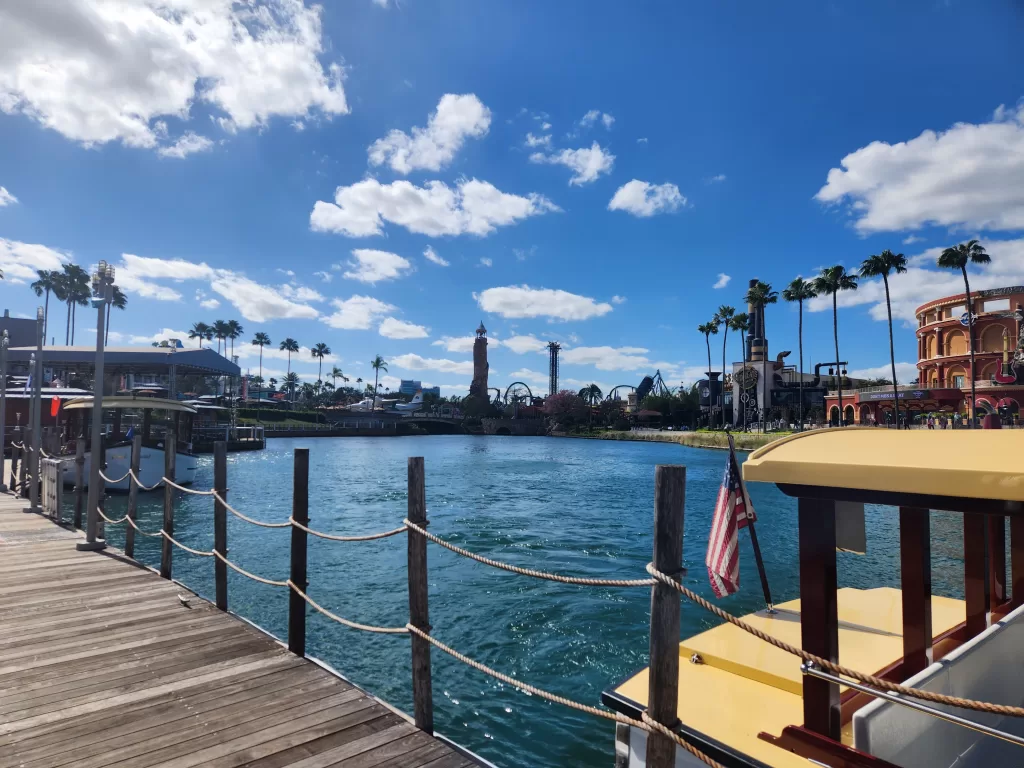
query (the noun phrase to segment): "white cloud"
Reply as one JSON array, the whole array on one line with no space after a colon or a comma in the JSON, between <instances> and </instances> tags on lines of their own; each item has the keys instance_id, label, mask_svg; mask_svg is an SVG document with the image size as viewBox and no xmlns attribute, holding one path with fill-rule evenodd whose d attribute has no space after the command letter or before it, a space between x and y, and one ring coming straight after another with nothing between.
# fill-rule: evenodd
<instances>
[{"instance_id":1,"label":"white cloud","mask_svg":"<svg viewBox=\"0 0 1024 768\"><path fill-rule=\"evenodd\" d=\"M549 382L549 378L548 374L543 373L524 368L510 374L511 381L522 381L528 384L534 384L546 386Z\"/></svg>"},{"instance_id":2,"label":"white cloud","mask_svg":"<svg viewBox=\"0 0 1024 768\"><path fill-rule=\"evenodd\" d=\"M322 318L323 322L332 328L348 330L368 330L378 318L397 309L397 307L368 296L354 295L347 300L332 299L331 303L337 311Z\"/></svg>"},{"instance_id":3,"label":"white cloud","mask_svg":"<svg viewBox=\"0 0 1024 768\"><path fill-rule=\"evenodd\" d=\"M730 275L723 273L718 273L717 279L711 288L716 289L722 289L726 287L732 279Z\"/></svg>"},{"instance_id":4,"label":"white cloud","mask_svg":"<svg viewBox=\"0 0 1024 768\"><path fill-rule=\"evenodd\" d=\"M445 267L450 266L450 262L449 262L437 254L433 247L428 245L422 255L429 261L440 266Z\"/></svg>"},{"instance_id":5,"label":"white cloud","mask_svg":"<svg viewBox=\"0 0 1024 768\"><path fill-rule=\"evenodd\" d=\"M70 254L39 244L31 244L0 238L0 267L7 283L19 284L37 279L36 270L61 270L63 265L71 262Z\"/></svg>"},{"instance_id":6,"label":"white cloud","mask_svg":"<svg viewBox=\"0 0 1024 768\"><path fill-rule=\"evenodd\" d=\"M443 346L447 352L466 353L472 352L476 336L452 337L444 336L432 343L433 346ZM489 343L491 347L499 343L492 338Z\"/></svg>"},{"instance_id":7,"label":"white cloud","mask_svg":"<svg viewBox=\"0 0 1024 768\"><path fill-rule=\"evenodd\" d=\"M191 154L209 150L213 145L213 141L206 137L197 134L189 130L177 140L174 144L162 147L158 150L158 154L164 157L168 157L181 159Z\"/></svg>"},{"instance_id":8,"label":"white cloud","mask_svg":"<svg viewBox=\"0 0 1024 768\"><path fill-rule=\"evenodd\" d=\"M544 131L548 131L552 128L552 124L549 122L542 122L541 126L541 130Z\"/></svg>"},{"instance_id":9,"label":"white cloud","mask_svg":"<svg viewBox=\"0 0 1024 768\"><path fill-rule=\"evenodd\" d=\"M389 0L372 0L373 4L377 5L377 6L385 9L389 7Z\"/></svg>"},{"instance_id":10,"label":"white cloud","mask_svg":"<svg viewBox=\"0 0 1024 768\"><path fill-rule=\"evenodd\" d=\"M202 308L211 310L216 309L220 306L220 301L214 298L210 298L199 301L199 303Z\"/></svg>"},{"instance_id":11,"label":"white cloud","mask_svg":"<svg viewBox=\"0 0 1024 768\"><path fill-rule=\"evenodd\" d=\"M380 335L392 339L410 339L425 338L429 336L428 329L423 326L404 321L391 317L387 317L381 323L378 330Z\"/></svg>"},{"instance_id":12,"label":"white cloud","mask_svg":"<svg viewBox=\"0 0 1024 768\"><path fill-rule=\"evenodd\" d=\"M293 352L291 356L292 369L295 370L296 366L318 366L319 359L312 356L311 347L300 345L298 352ZM248 343L251 337L245 337L245 343L236 340L235 353L241 360L251 360L259 358L259 347ZM277 342L263 348L263 360L275 360L288 361L288 352L280 349ZM324 365L341 363L341 357L331 352L323 358Z\"/></svg>"},{"instance_id":13,"label":"white cloud","mask_svg":"<svg viewBox=\"0 0 1024 768\"><path fill-rule=\"evenodd\" d=\"M291 278L295 277L295 272L290 269L276 268L275 271L288 277Z\"/></svg>"},{"instance_id":14,"label":"white cloud","mask_svg":"<svg viewBox=\"0 0 1024 768\"><path fill-rule=\"evenodd\" d=\"M848 376L855 378L873 379L876 378L885 378L891 380L892 376L891 364L887 363L886 364L869 368L865 368L849 371ZM897 384L906 384L918 378L919 374L916 364L903 362L899 362L895 363L896 371Z\"/></svg>"},{"instance_id":15,"label":"white cloud","mask_svg":"<svg viewBox=\"0 0 1024 768\"><path fill-rule=\"evenodd\" d=\"M486 257L480 257L480 264L485 267L491 267L493 264L493 259Z\"/></svg>"},{"instance_id":16,"label":"white cloud","mask_svg":"<svg viewBox=\"0 0 1024 768\"><path fill-rule=\"evenodd\" d=\"M535 153L530 156L530 161L534 163L558 165L563 165L571 169L574 175L570 178L569 185L581 185L595 181L600 175L609 173L613 168L615 156L602 148L596 140L590 148L564 149L559 152L552 154Z\"/></svg>"},{"instance_id":17,"label":"white cloud","mask_svg":"<svg viewBox=\"0 0 1024 768\"><path fill-rule=\"evenodd\" d=\"M607 113L603 113L598 110L589 110L580 121L580 125L585 128L589 127L600 120L606 129L610 130L615 120L613 116Z\"/></svg>"},{"instance_id":18,"label":"white cloud","mask_svg":"<svg viewBox=\"0 0 1024 768\"><path fill-rule=\"evenodd\" d=\"M406 259L396 254L385 251L370 249L354 249L351 254L356 258L348 262L350 268L343 273L344 277L350 279L372 284L383 280L395 279L401 277L403 272L412 268L411 263Z\"/></svg>"},{"instance_id":19,"label":"white cloud","mask_svg":"<svg viewBox=\"0 0 1024 768\"><path fill-rule=\"evenodd\" d=\"M944 132L926 131L916 138L895 144L876 141L849 154L841 160L841 168L832 168L815 198L824 203L850 202L856 230L866 233L914 229L931 224L947 227L987 230L1017 230L1024 227L1024 109L1024 103L1014 111L1001 107L990 122L978 124L958 123Z\"/></svg>"},{"instance_id":20,"label":"white cloud","mask_svg":"<svg viewBox=\"0 0 1024 768\"><path fill-rule=\"evenodd\" d=\"M707 179L707 183L711 184L724 182L728 177L724 174L718 174Z\"/></svg>"},{"instance_id":21,"label":"white cloud","mask_svg":"<svg viewBox=\"0 0 1024 768\"><path fill-rule=\"evenodd\" d=\"M447 359L440 359L424 358L416 354L405 354L393 358L387 362L397 367L409 370L433 370L443 373L451 373L469 375L473 373L473 361L454 361Z\"/></svg>"},{"instance_id":22,"label":"white cloud","mask_svg":"<svg viewBox=\"0 0 1024 768\"><path fill-rule=\"evenodd\" d=\"M902 244L907 245L915 244L923 241L924 238L914 235L909 235L902 240Z\"/></svg>"},{"instance_id":23,"label":"white cloud","mask_svg":"<svg viewBox=\"0 0 1024 768\"><path fill-rule=\"evenodd\" d=\"M543 353L547 351L547 342L540 340L531 334L529 335L515 335L503 341L502 344L517 354L524 354L529 352L538 353Z\"/></svg>"},{"instance_id":24,"label":"white cloud","mask_svg":"<svg viewBox=\"0 0 1024 768\"><path fill-rule=\"evenodd\" d=\"M543 288L536 289L524 285L488 288L476 297L479 305L484 311L500 315L505 318L524 318L547 317L565 320L583 320L604 315L613 310L611 304L598 302L594 299L560 290Z\"/></svg>"},{"instance_id":25,"label":"white cloud","mask_svg":"<svg viewBox=\"0 0 1024 768\"><path fill-rule=\"evenodd\" d=\"M126 293L163 301L179 301L183 296L176 290L152 281L160 279L171 279L177 282L188 280L211 280L217 271L205 263L196 263L182 259L161 259L125 253L121 255L122 263L116 268L116 282Z\"/></svg>"},{"instance_id":26,"label":"white cloud","mask_svg":"<svg viewBox=\"0 0 1024 768\"><path fill-rule=\"evenodd\" d=\"M454 189L439 181L430 181L422 188L402 180L383 185L375 179L368 178L349 186L337 188L334 203L316 201L309 221L313 230L338 233L353 237L363 237L382 234L385 221L404 227L411 232L432 236L468 234L487 235L499 226L506 226L528 217L561 210L543 195L532 193L525 197L502 192L488 182L462 178Z\"/></svg>"},{"instance_id":27,"label":"white cloud","mask_svg":"<svg viewBox=\"0 0 1024 768\"><path fill-rule=\"evenodd\" d=\"M400 130L392 130L383 138L377 140L368 148L369 162L375 166L387 164L398 173L407 174L416 169L437 171L450 163L467 138L479 138L487 134L491 120L491 111L473 94L445 94L441 98L434 113L429 116L427 128L413 127L411 136Z\"/></svg>"},{"instance_id":28,"label":"white cloud","mask_svg":"<svg viewBox=\"0 0 1024 768\"><path fill-rule=\"evenodd\" d=\"M315 308L290 299L271 287L256 282L240 274L225 270L218 270L217 276L211 281L211 289L231 303L245 319L255 322L264 322L276 319L315 319L320 315Z\"/></svg>"},{"instance_id":29,"label":"white cloud","mask_svg":"<svg viewBox=\"0 0 1024 768\"><path fill-rule=\"evenodd\" d=\"M192 104L200 101L215 113L217 123L229 131L265 126L273 117L304 117L314 112L327 116L348 113L340 64L323 67L319 58L323 51L319 5L307 7L303 0L235 2L231 0L138 0L64 0L60 2L11 2L0 5L0 110L10 114L22 113L69 139L89 146L117 140L131 147L157 148L166 136L165 117L188 121Z\"/></svg>"},{"instance_id":30,"label":"white cloud","mask_svg":"<svg viewBox=\"0 0 1024 768\"><path fill-rule=\"evenodd\" d=\"M668 183L655 185L634 178L619 188L609 203L608 209L625 211L639 217L649 217L659 213L672 212L685 205L687 201L675 184Z\"/></svg>"},{"instance_id":31,"label":"white cloud","mask_svg":"<svg viewBox=\"0 0 1024 768\"><path fill-rule=\"evenodd\" d=\"M644 355L649 351L645 348L633 347L614 348L609 346L599 346L597 347L576 347L562 350L560 357L561 362L568 364L575 364L592 365L601 370L610 371L614 370L629 371L650 367L652 362Z\"/></svg>"},{"instance_id":32,"label":"white cloud","mask_svg":"<svg viewBox=\"0 0 1024 768\"><path fill-rule=\"evenodd\" d=\"M648 142L648 138L646 137L641 137L636 140L638 144L647 144Z\"/></svg>"},{"instance_id":33,"label":"white cloud","mask_svg":"<svg viewBox=\"0 0 1024 768\"><path fill-rule=\"evenodd\" d=\"M320 278L322 282L326 283L330 283L333 279L333 275L326 271L317 271L312 274L316 277Z\"/></svg>"},{"instance_id":34,"label":"white cloud","mask_svg":"<svg viewBox=\"0 0 1024 768\"><path fill-rule=\"evenodd\" d=\"M624 304L627 300L626 298L618 295L613 295L611 299L611 303L619 305Z\"/></svg>"},{"instance_id":35,"label":"white cloud","mask_svg":"<svg viewBox=\"0 0 1024 768\"><path fill-rule=\"evenodd\" d=\"M325 297L314 289L294 283L285 284L280 287L280 293L286 298L302 302L319 301L324 301Z\"/></svg>"},{"instance_id":36,"label":"white cloud","mask_svg":"<svg viewBox=\"0 0 1024 768\"><path fill-rule=\"evenodd\" d=\"M133 345L148 345L172 339L179 339L185 347L189 346L189 339L188 332L166 328L148 336L144 335L130 335L128 339L129 343Z\"/></svg>"},{"instance_id":37,"label":"white cloud","mask_svg":"<svg viewBox=\"0 0 1024 768\"><path fill-rule=\"evenodd\" d=\"M17 203L19 200L4 187L0 185L0 207L11 205Z\"/></svg>"},{"instance_id":38,"label":"white cloud","mask_svg":"<svg viewBox=\"0 0 1024 768\"><path fill-rule=\"evenodd\" d=\"M525 141L526 146L532 148L543 147L541 148L550 149L552 139L551 135L544 135L536 136L531 133L527 133Z\"/></svg>"}]
</instances>

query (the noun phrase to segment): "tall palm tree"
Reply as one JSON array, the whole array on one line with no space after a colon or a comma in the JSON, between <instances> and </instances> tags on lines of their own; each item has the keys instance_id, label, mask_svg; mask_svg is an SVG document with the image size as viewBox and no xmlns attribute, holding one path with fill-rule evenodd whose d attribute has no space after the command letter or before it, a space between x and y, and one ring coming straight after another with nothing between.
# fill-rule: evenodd
<instances>
[{"instance_id":1,"label":"tall palm tree","mask_svg":"<svg viewBox=\"0 0 1024 768\"><path fill-rule=\"evenodd\" d=\"M578 393L579 397L591 405L595 405L599 403L603 394L601 389L595 384L593 383L583 387Z\"/></svg>"},{"instance_id":2,"label":"tall palm tree","mask_svg":"<svg viewBox=\"0 0 1024 768\"><path fill-rule=\"evenodd\" d=\"M60 277L60 290L67 307L66 344L74 344L74 331L77 306L87 306L91 295L91 284L89 275L83 268L75 264L62 264L63 273Z\"/></svg>"},{"instance_id":3,"label":"tall palm tree","mask_svg":"<svg viewBox=\"0 0 1024 768\"><path fill-rule=\"evenodd\" d=\"M379 375L381 371L388 372L387 364L380 355L376 355L373 361L371 361L371 366L375 372L375 380L373 392L374 404L375 406Z\"/></svg>"},{"instance_id":4,"label":"tall palm tree","mask_svg":"<svg viewBox=\"0 0 1024 768\"><path fill-rule=\"evenodd\" d=\"M276 378L272 377L268 379L268 381L271 391L276 390L277 384L278 384L278 380Z\"/></svg>"},{"instance_id":5,"label":"tall palm tree","mask_svg":"<svg viewBox=\"0 0 1024 768\"><path fill-rule=\"evenodd\" d=\"M839 426L845 426L844 408L842 400L842 382L843 374L840 363L838 332L837 297L841 291L854 290L858 288L856 275L848 273L842 265L837 265L832 267L825 268L819 276L814 279L813 284L815 291L820 295L831 295L833 299L833 316L835 355L836 355L837 401L839 409Z\"/></svg>"},{"instance_id":6,"label":"tall palm tree","mask_svg":"<svg viewBox=\"0 0 1024 768\"><path fill-rule=\"evenodd\" d=\"M870 256L862 262L859 273L862 278L882 277L884 285L886 300L890 349L890 357L897 430L901 422L898 385L896 375L890 293L888 278L892 271L898 274L907 272L907 260L903 254L896 254L887 248L879 254Z\"/></svg>"},{"instance_id":7,"label":"tall palm tree","mask_svg":"<svg viewBox=\"0 0 1024 768\"><path fill-rule=\"evenodd\" d=\"M348 382L349 378L345 376L342 370L338 367L334 366L329 374L331 378L335 388L337 387L337 379L341 377L343 384Z\"/></svg>"},{"instance_id":8,"label":"tall palm tree","mask_svg":"<svg viewBox=\"0 0 1024 768\"><path fill-rule=\"evenodd\" d=\"M971 428L974 424L976 406L975 373L974 320L974 315L968 277L966 269L968 263L978 265L991 263L991 258L977 240L971 240L966 243L962 243L945 249L936 261L939 267L960 270L964 280L967 311L968 317L969 347L971 366L970 376L971 382L971 403L969 409Z\"/></svg>"},{"instance_id":9,"label":"tall palm tree","mask_svg":"<svg viewBox=\"0 0 1024 768\"><path fill-rule=\"evenodd\" d=\"M127 297L118 285L112 285L112 300L106 307L106 313L104 331L104 344L106 345L108 340L109 334L111 306L122 310L126 309L127 303Z\"/></svg>"},{"instance_id":10,"label":"tall palm tree","mask_svg":"<svg viewBox=\"0 0 1024 768\"><path fill-rule=\"evenodd\" d=\"M215 320L211 326L214 338L217 340L218 344L217 350L219 354L223 354L222 349L222 342L224 343L223 350L226 351L226 341L228 334L228 323L223 320Z\"/></svg>"},{"instance_id":11,"label":"tall palm tree","mask_svg":"<svg viewBox=\"0 0 1024 768\"><path fill-rule=\"evenodd\" d=\"M798 337L799 359L799 379L798 383L799 393L799 422L801 432L804 424L804 414L803 407L804 403L803 390L804 375L802 341L802 324L803 302L814 298L817 293L812 283L797 276L782 292L782 297L786 302L798 302ZM891 325L890 327L890 339L891 337Z\"/></svg>"},{"instance_id":12,"label":"tall palm tree","mask_svg":"<svg viewBox=\"0 0 1024 768\"><path fill-rule=\"evenodd\" d=\"M257 398L257 421L260 417L260 412L259 408L261 403L262 375L262 357L264 347L271 344L271 340L268 334L261 332L257 332L251 342L251 344L259 347L259 375L260 383L258 387Z\"/></svg>"},{"instance_id":13,"label":"tall palm tree","mask_svg":"<svg viewBox=\"0 0 1024 768\"><path fill-rule=\"evenodd\" d=\"M43 335L45 346L47 337L48 325L48 303L51 292L58 288L60 273L53 270L37 270L38 279L31 284L31 287L37 296L41 296L45 294L44 307L44 330Z\"/></svg>"},{"instance_id":14,"label":"tall palm tree","mask_svg":"<svg viewBox=\"0 0 1024 768\"><path fill-rule=\"evenodd\" d=\"M202 341L209 338L212 331L211 327L204 322L196 322L193 325L188 334L189 339L198 339L199 343L199 348L202 349Z\"/></svg>"},{"instance_id":15,"label":"tall palm tree","mask_svg":"<svg viewBox=\"0 0 1024 768\"><path fill-rule=\"evenodd\" d=\"M289 392L291 400L294 402L296 388L300 382L298 374L292 372L288 372L282 382L282 389Z\"/></svg>"},{"instance_id":16,"label":"tall palm tree","mask_svg":"<svg viewBox=\"0 0 1024 768\"><path fill-rule=\"evenodd\" d=\"M290 363L292 353L297 353L299 350L299 343L290 337L279 343L279 349L287 352L287 373L291 373ZM294 385L290 391L291 400L294 400Z\"/></svg>"},{"instance_id":17,"label":"tall palm tree","mask_svg":"<svg viewBox=\"0 0 1024 768\"><path fill-rule=\"evenodd\" d=\"M744 334L749 330L749 315L746 313L737 313L729 321L729 329L739 334L741 346L741 352L740 359L743 361L744 369L746 364L746 346L744 338ZM742 395L744 394L741 389L739 401L744 415L744 430L746 430L746 408L742 401ZM734 401L734 409L738 406Z\"/></svg>"},{"instance_id":18,"label":"tall palm tree","mask_svg":"<svg viewBox=\"0 0 1024 768\"><path fill-rule=\"evenodd\" d=\"M322 342L316 344L311 350L311 356L319 359L318 382L320 382L322 378L322 372L323 358L326 356L331 354L331 351L327 344Z\"/></svg>"},{"instance_id":19,"label":"tall palm tree","mask_svg":"<svg viewBox=\"0 0 1024 768\"><path fill-rule=\"evenodd\" d=\"M243 326L236 320L232 319L226 323L226 332L225 337L231 341L230 357L234 358L234 341L238 338L240 338L244 330Z\"/></svg>"},{"instance_id":20,"label":"tall palm tree","mask_svg":"<svg viewBox=\"0 0 1024 768\"><path fill-rule=\"evenodd\" d=\"M715 318L723 329L722 365L721 384L721 407L722 425L725 426L725 416L724 403L726 367L726 345L728 332L730 327L729 322L735 314L735 308L727 305L721 305L716 313Z\"/></svg>"},{"instance_id":21,"label":"tall palm tree","mask_svg":"<svg viewBox=\"0 0 1024 768\"><path fill-rule=\"evenodd\" d=\"M711 382L710 376L711 366L710 335L718 333L719 325L719 321L717 315L710 322L699 325L697 330L705 336L707 348L709 380L709 386ZM708 425L709 429L713 428L714 422L714 404L713 399L709 397L709 418Z\"/></svg>"},{"instance_id":22,"label":"tall palm tree","mask_svg":"<svg viewBox=\"0 0 1024 768\"><path fill-rule=\"evenodd\" d=\"M762 350L762 363L761 390L763 394L763 400L760 411L762 430L769 407L768 398L768 388L766 367L767 363L766 327L765 322L765 307L770 304L776 304L778 300L778 293L772 289L772 285L759 281L750 287L743 300L753 306L759 317L763 345Z\"/></svg>"}]
</instances>

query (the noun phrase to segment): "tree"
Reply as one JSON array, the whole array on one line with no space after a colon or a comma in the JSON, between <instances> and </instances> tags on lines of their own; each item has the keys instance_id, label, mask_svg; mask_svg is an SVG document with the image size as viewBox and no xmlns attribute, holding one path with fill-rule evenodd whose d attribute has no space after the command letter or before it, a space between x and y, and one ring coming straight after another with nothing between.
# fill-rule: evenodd
<instances>
[{"instance_id":1,"label":"tree","mask_svg":"<svg viewBox=\"0 0 1024 768\"><path fill-rule=\"evenodd\" d=\"M343 384L348 382L349 378L345 376L342 370L338 367L334 366L329 374L331 378L334 385L335 389L337 388L337 379L341 377Z\"/></svg>"},{"instance_id":2,"label":"tree","mask_svg":"<svg viewBox=\"0 0 1024 768\"><path fill-rule=\"evenodd\" d=\"M211 338L212 334L212 328L204 322L196 322L193 325L188 334L189 339L198 339L199 343L199 348L202 349L202 340Z\"/></svg>"},{"instance_id":3,"label":"tree","mask_svg":"<svg viewBox=\"0 0 1024 768\"><path fill-rule=\"evenodd\" d=\"M221 320L217 320L213 322L212 327L213 334L218 342L218 346L217 350L219 354L223 354L222 349L222 342L224 342L223 350L226 352L226 341L228 334L228 322Z\"/></svg>"},{"instance_id":4,"label":"tree","mask_svg":"<svg viewBox=\"0 0 1024 768\"><path fill-rule=\"evenodd\" d=\"M225 337L231 341L231 348L230 357L233 358L234 340L240 337L244 330L242 325L237 320L231 320L226 323L226 329Z\"/></svg>"},{"instance_id":5,"label":"tree","mask_svg":"<svg viewBox=\"0 0 1024 768\"><path fill-rule=\"evenodd\" d=\"M833 318L835 351L837 368L836 372L839 415L839 426L845 426L844 408L842 398L842 380L841 361L839 353L837 302L838 294L842 291L857 289L857 277L846 272L845 268L840 265L825 268L819 276L814 279L813 284L815 291L820 295L831 295L833 300Z\"/></svg>"},{"instance_id":6,"label":"tree","mask_svg":"<svg viewBox=\"0 0 1024 768\"><path fill-rule=\"evenodd\" d=\"M373 405L375 406L379 375L381 371L388 372L387 364L380 355L376 355L373 361L371 361L371 366L375 372L375 380L373 392L374 401Z\"/></svg>"},{"instance_id":7,"label":"tree","mask_svg":"<svg viewBox=\"0 0 1024 768\"><path fill-rule=\"evenodd\" d=\"M766 327L765 320L765 307L770 304L776 304L778 300L778 293L772 289L770 284L759 281L749 288L744 298L747 303L755 308L760 320L760 326L762 337L762 370L761 383L762 401L760 411L762 430L764 425L766 415L769 408L767 374L766 370L767 362Z\"/></svg>"},{"instance_id":8,"label":"tree","mask_svg":"<svg viewBox=\"0 0 1024 768\"><path fill-rule=\"evenodd\" d=\"M801 277L797 277L783 290L782 296L785 301L798 303L798 337L799 359L799 379L798 383L799 393L799 418L800 430L803 430L804 418L804 408L803 388L804 376L802 342L802 324L803 302L814 298L817 294L813 284L809 281L805 281Z\"/></svg>"},{"instance_id":9,"label":"tree","mask_svg":"<svg viewBox=\"0 0 1024 768\"><path fill-rule=\"evenodd\" d=\"M47 337L48 323L48 303L51 292L53 292L59 287L60 273L53 270L37 270L38 279L31 284L31 287L37 296L41 296L45 294L44 307L44 328L43 337L45 346Z\"/></svg>"},{"instance_id":10,"label":"tree","mask_svg":"<svg viewBox=\"0 0 1024 768\"><path fill-rule=\"evenodd\" d=\"M259 377L260 381L257 392L257 420L260 419L261 391L262 385L262 358L264 347L271 344L271 340L268 334L261 332L257 332L254 336L251 344L259 347Z\"/></svg>"},{"instance_id":11,"label":"tree","mask_svg":"<svg viewBox=\"0 0 1024 768\"><path fill-rule=\"evenodd\" d=\"M888 278L891 272L899 274L907 272L907 261L903 253L895 254L890 250L886 249L877 255L872 255L863 261L859 273L862 278L881 277L883 281L886 298L892 379L892 383L894 394L894 405L896 413L896 425L898 429L901 422L898 386L896 376L890 292Z\"/></svg>"},{"instance_id":12,"label":"tree","mask_svg":"<svg viewBox=\"0 0 1024 768\"><path fill-rule=\"evenodd\" d=\"M294 403L295 395L295 390L300 381L297 373L292 372L288 372L282 382L282 391L286 391L290 393L290 398Z\"/></svg>"},{"instance_id":13,"label":"tree","mask_svg":"<svg viewBox=\"0 0 1024 768\"><path fill-rule=\"evenodd\" d=\"M112 285L112 300L106 307L106 311L104 337L104 344L106 345L109 337L110 317L111 307L117 308L121 310L126 309L127 303L127 297L117 285Z\"/></svg>"},{"instance_id":14,"label":"tree","mask_svg":"<svg viewBox=\"0 0 1024 768\"><path fill-rule=\"evenodd\" d=\"M712 382L710 374L711 368L710 335L717 334L719 329L719 321L717 315L710 322L699 325L697 330L705 336L707 348L709 380L709 393L711 390L710 386ZM712 391L709 400L709 408L708 427L713 429L714 423L714 402L713 393Z\"/></svg>"},{"instance_id":15,"label":"tree","mask_svg":"<svg viewBox=\"0 0 1024 768\"><path fill-rule=\"evenodd\" d=\"M603 394L601 389L595 384L593 383L582 388L578 394L582 399L591 405L595 405L600 402Z\"/></svg>"},{"instance_id":16,"label":"tree","mask_svg":"<svg viewBox=\"0 0 1024 768\"><path fill-rule=\"evenodd\" d=\"M741 353L740 358L743 362L744 370L746 365L746 346L743 335L749 330L749 315L746 313L738 313L729 320L729 329L739 334L741 345ZM734 408L741 407L744 415L744 431L746 428L746 408L742 401L742 396L744 393L740 391L741 398L738 406L734 401Z\"/></svg>"},{"instance_id":17,"label":"tree","mask_svg":"<svg viewBox=\"0 0 1024 768\"><path fill-rule=\"evenodd\" d=\"M291 372L290 364L291 358L291 353L299 351L299 345L297 341L289 337L287 338L279 344L279 349L287 352L287 371L289 375ZM290 390L290 399L294 401L295 394L293 385Z\"/></svg>"},{"instance_id":18,"label":"tree","mask_svg":"<svg viewBox=\"0 0 1024 768\"><path fill-rule=\"evenodd\" d=\"M966 269L968 263L978 265L991 263L991 258L977 240L971 240L966 243L962 243L945 249L937 260L937 265L942 268L960 270L964 280L966 304L968 317L969 347L971 366L970 378L971 382L971 402L969 410L971 426L974 426L975 413L976 407L974 325L974 314L968 277Z\"/></svg>"},{"instance_id":19,"label":"tree","mask_svg":"<svg viewBox=\"0 0 1024 768\"><path fill-rule=\"evenodd\" d=\"M271 390L275 390L276 392L276 386L277 388L278 381L276 378L272 377L268 379L268 382Z\"/></svg>"},{"instance_id":20,"label":"tree","mask_svg":"<svg viewBox=\"0 0 1024 768\"><path fill-rule=\"evenodd\" d=\"M729 322L735 314L735 308L727 305L721 305L716 313L715 318L724 330L723 335L721 387L721 410L722 426L725 427L725 416L724 403L726 368L726 349L727 335L730 328Z\"/></svg>"},{"instance_id":21,"label":"tree","mask_svg":"<svg viewBox=\"0 0 1024 768\"><path fill-rule=\"evenodd\" d=\"M322 372L323 358L326 356L331 354L331 351L327 344L321 342L316 344L311 350L311 356L319 359L318 382L320 382L322 378Z\"/></svg>"},{"instance_id":22,"label":"tree","mask_svg":"<svg viewBox=\"0 0 1024 768\"><path fill-rule=\"evenodd\" d=\"M545 413L555 425L562 429L574 426L581 422L586 406L579 394L568 390L563 390L545 398L544 409Z\"/></svg>"},{"instance_id":23,"label":"tree","mask_svg":"<svg viewBox=\"0 0 1024 768\"><path fill-rule=\"evenodd\" d=\"M90 279L88 273L82 268L75 264L62 264L63 273L60 277L60 289L68 309L67 313L66 344L74 345L74 332L77 306L87 306L91 295Z\"/></svg>"}]
</instances>

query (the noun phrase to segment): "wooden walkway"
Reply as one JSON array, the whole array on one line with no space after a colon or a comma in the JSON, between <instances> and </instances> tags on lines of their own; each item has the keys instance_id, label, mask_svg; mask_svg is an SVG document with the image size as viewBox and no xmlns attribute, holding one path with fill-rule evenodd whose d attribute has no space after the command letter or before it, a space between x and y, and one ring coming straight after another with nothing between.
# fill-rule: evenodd
<instances>
[{"instance_id":1,"label":"wooden walkway","mask_svg":"<svg viewBox=\"0 0 1024 768\"><path fill-rule=\"evenodd\" d=\"M444 743L416 729L408 719L320 667L289 653L277 641L190 593L187 605L178 597L185 591L111 550L101 553L76 551L81 535L62 529L40 516L22 513L25 501L0 494L0 768L99 768L186 768L193 766L400 768L460 768L477 764Z\"/></svg>"}]
</instances>

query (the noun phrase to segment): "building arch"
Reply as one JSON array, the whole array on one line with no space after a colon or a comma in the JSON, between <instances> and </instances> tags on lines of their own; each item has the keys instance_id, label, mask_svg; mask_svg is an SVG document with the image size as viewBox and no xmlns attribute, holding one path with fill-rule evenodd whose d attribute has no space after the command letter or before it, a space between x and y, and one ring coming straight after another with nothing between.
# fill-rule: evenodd
<instances>
[{"instance_id":1,"label":"building arch","mask_svg":"<svg viewBox=\"0 0 1024 768\"><path fill-rule=\"evenodd\" d=\"M839 407L836 405L832 405L829 411L829 422L830 426L839 426Z\"/></svg>"},{"instance_id":2,"label":"building arch","mask_svg":"<svg viewBox=\"0 0 1024 768\"><path fill-rule=\"evenodd\" d=\"M844 411L844 420L845 424L849 425L855 423L855 411L853 405L846 405Z\"/></svg>"},{"instance_id":3,"label":"building arch","mask_svg":"<svg viewBox=\"0 0 1024 768\"><path fill-rule=\"evenodd\" d=\"M1002 352L1003 348L1003 337L1007 333L1005 327L1000 323L994 323L983 330L981 338L981 351L986 352Z\"/></svg>"},{"instance_id":4,"label":"building arch","mask_svg":"<svg viewBox=\"0 0 1024 768\"><path fill-rule=\"evenodd\" d=\"M871 406L863 403L860 407L860 424L870 424L872 421L872 416L873 412Z\"/></svg>"},{"instance_id":5,"label":"building arch","mask_svg":"<svg viewBox=\"0 0 1024 768\"><path fill-rule=\"evenodd\" d=\"M933 359L936 355L936 336L930 333L926 338L925 351L925 355L926 359Z\"/></svg>"},{"instance_id":6,"label":"building arch","mask_svg":"<svg viewBox=\"0 0 1024 768\"><path fill-rule=\"evenodd\" d=\"M967 355L969 351L965 334L960 329L951 329L946 334L944 342L944 355L949 356Z\"/></svg>"},{"instance_id":7,"label":"building arch","mask_svg":"<svg viewBox=\"0 0 1024 768\"><path fill-rule=\"evenodd\" d=\"M982 365L979 365L978 380L986 380L990 379L1001 370L1001 363L998 361L991 361Z\"/></svg>"},{"instance_id":8,"label":"building arch","mask_svg":"<svg viewBox=\"0 0 1024 768\"><path fill-rule=\"evenodd\" d=\"M945 383L947 387L954 388L965 386L970 386L969 377L965 366L955 365L946 370L946 379ZM959 379L963 380L958 383Z\"/></svg>"}]
</instances>

